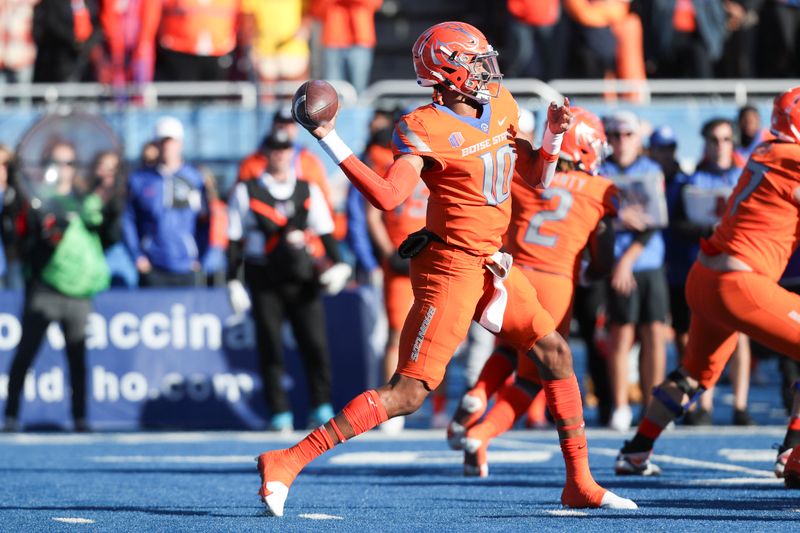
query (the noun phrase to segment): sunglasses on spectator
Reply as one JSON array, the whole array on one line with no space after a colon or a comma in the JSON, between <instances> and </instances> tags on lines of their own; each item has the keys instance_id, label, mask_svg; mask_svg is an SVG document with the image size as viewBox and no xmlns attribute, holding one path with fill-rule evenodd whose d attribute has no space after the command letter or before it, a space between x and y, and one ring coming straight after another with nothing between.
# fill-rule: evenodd
<instances>
[{"instance_id":1,"label":"sunglasses on spectator","mask_svg":"<svg viewBox=\"0 0 800 533\"><path fill-rule=\"evenodd\" d=\"M76 161L74 160L65 160L51 159L48 164L59 166L68 166L72 167L76 166Z\"/></svg>"},{"instance_id":2,"label":"sunglasses on spectator","mask_svg":"<svg viewBox=\"0 0 800 533\"><path fill-rule=\"evenodd\" d=\"M708 138L707 136L707 141L714 144L731 143L733 142L733 138L728 136L722 137L709 136Z\"/></svg>"},{"instance_id":3,"label":"sunglasses on spectator","mask_svg":"<svg viewBox=\"0 0 800 533\"><path fill-rule=\"evenodd\" d=\"M608 138L610 139L626 137L632 137L634 134L634 132L609 132L608 134Z\"/></svg>"}]
</instances>

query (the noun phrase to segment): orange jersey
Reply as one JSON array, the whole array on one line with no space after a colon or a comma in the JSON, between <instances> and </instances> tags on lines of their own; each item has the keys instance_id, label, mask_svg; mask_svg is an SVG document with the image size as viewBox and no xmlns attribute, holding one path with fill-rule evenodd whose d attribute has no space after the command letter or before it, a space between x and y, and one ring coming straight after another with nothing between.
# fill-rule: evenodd
<instances>
[{"instance_id":1,"label":"orange jersey","mask_svg":"<svg viewBox=\"0 0 800 533\"><path fill-rule=\"evenodd\" d=\"M429 190L421 180L417 185L412 194L398 207L390 211L383 212L382 218L389 237L395 247L398 247L405 239L410 234L424 227L426 223L426 211L428 202Z\"/></svg>"},{"instance_id":2,"label":"orange jersey","mask_svg":"<svg viewBox=\"0 0 800 533\"><path fill-rule=\"evenodd\" d=\"M579 171L557 173L548 189L534 189L519 181L512 183L512 219L506 239L506 250L513 255L515 263L542 271L572 277L579 271L581 254L598 223L606 215L615 215L618 203L618 190L611 180Z\"/></svg>"},{"instance_id":3,"label":"orange jersey","mask_svg":"<svg viewBox=\"0 0 800 533\"><path fill-rule=\"evenodd\" d=\"M508 91L501 87L499 96L484 106L480 118L461 117L444 106L434 103L419 108L398 121L393 139L393 149L396 157L408 154L418 155L428 162L420 175L430 191L426 220L427 229L437 234L449 244L478 255L492 254L500 248L509 222L511 209L511 181L517 157L513 140L517 127L519 112L515 101Z\"/></svg>"},{"instance_id":4,"label":"orange jersey","mask_svg":"<svg viewBox=\"0 0 800 533\"><path fill-rule=\"evenodd\" d=\"M770 141L760 145L755 149L727 203L721 222L708 242L712 251L717 250L739 258L759 273L773 280L779 279L800 239L800 208L793 198L794 191L800 186L800 144Z\"/></svg>"}]
</instances>

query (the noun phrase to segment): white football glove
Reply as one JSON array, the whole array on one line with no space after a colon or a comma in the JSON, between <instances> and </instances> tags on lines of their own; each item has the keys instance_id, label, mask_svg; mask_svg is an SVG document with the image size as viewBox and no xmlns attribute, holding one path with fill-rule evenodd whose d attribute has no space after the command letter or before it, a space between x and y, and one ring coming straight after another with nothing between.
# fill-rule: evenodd
<instances>
[{"instance_id":1,"label":"white football glove","mask_svg":"<svg viewBox=\"0 0 800 533\"><path fill-rule=\"evenodd\" d=\"M241 282L237 279L233 279L227 282L227 286L228 296L231 307L235 314L241 316L251 309L251 300L247 291Z\"/></svg>"},{"instance_id":2,"label":"white football glove","mask_svg":"<svg viewBox=\"0 0 800 533\"><path fill-rule=\"evenodd\" d=\"M321 274L319 279L320 283L323 287L324 292L331 295L335 295L342 291L351 277L352 269L348 263L336 263Z\"/></svg>"}]
</instances>

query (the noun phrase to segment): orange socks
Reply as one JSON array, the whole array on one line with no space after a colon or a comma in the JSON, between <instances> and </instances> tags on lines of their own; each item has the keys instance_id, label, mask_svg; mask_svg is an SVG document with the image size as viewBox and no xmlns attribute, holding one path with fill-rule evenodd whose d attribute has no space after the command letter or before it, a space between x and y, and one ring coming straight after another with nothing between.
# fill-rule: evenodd
<instances>
[{"instance_id":1,"label":"orange socks","mask_svg":"<svg viewBox=\"0 0 800 533\"><path fill-rule=\"evenodd\" d=\"M388 418L386 411L378 394L375 390L368 390L355 398L345 406L342 412L354 431L353 437L361 434L386 421Z\"/></svg>"},{"instance_id":2,"label":"orange socks","mask_svg":"<svg viewBox=\"0 0 800 533\"><path fill-rule=\"evenodd\" d=\"M599 507L603 496L606 491L595 482L590 471L588 461L588 448L585 436L582 432L579 436L568 438L559 437L566 468L566 481L561 500L564 505L577 508L586 507ZM575 375L568 378L542 381L549 409L555 420L558 430L563 431L582 429L584 425L580 392ZM578 419L568 425L564 425L563 420Z\"/></svg>"},{"instance_id":3,"label":"orange socks","mask_svg":"<svg viewBox=\"0 0 800 533\"><path fill-rule=\"evenodd\" d=\"M492 438L505 432L512 428L515 421L521 417L531 402L531 396L519 387L512 385L501 388L497 393L495 402L491 410L487 414L485 420L479 425L490 424L494 427L493 432L487 436Z\"/></svg>"},{"instance_id":4,"label":"orange socks","mask_svg":"<svg viewBox=\"0 0 800 533\"><path fill-rule=\"evenodd\" d=\"M387 414L376 391L369 390L356 397L343 408L342 412L352 428L355 436L365 432L387 420ZM295 474L321 454L335 446L332 437L324 426L320 426L294 446L286 450L286 460L289 468L295 470ZM344 442L345 439L335 421L331 419L331 424L340 442Z\"/></svg>"},{"instance_id":5,"label":"orange socks","mask_svg":"<svg viewBox=\"0 0 800 533\"><path fill-rule=\"evenodd\" d=\"M487 398L491 397L503 384L508 377L513 373L516 367L516 351L511 348L501 347L496 348L484 365L474 388L482 387L486 393Z\"/></svg>"}]
</instances>

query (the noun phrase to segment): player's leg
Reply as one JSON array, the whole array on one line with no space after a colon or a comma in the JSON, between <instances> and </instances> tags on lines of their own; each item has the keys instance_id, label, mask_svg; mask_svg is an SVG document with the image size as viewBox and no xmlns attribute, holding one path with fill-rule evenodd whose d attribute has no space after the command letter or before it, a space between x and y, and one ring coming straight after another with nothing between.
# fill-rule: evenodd
<instances>
[{"instance_id":1,"label":"player's leg","mask_svg":"<svg viewBox=\"0 0 800 533\"><path fill-rule=\"evenodd\" d=\"M800 448L800 381L796 381L792 387L794 393L793 402L786 434L783 442L779 447L774 469L775 475L780 478L784 477L785 468L790 455L793 453L792 449ZM800 463L797 466L797 480L800 484Z\"/></svg>"},{"instance_id":2,"label":"player's leg","mask_svg":"<svg viewBox=\"0 0 800 533\"><path fill-rule=\"evenodd\" d=\"M18 415L21 396L26 374L36 355L43 339L48 325L53 317L53 309L57 304L57 297L51 293L51 289L41 288L35 286L27 291L21 324L22 335L9 372L8 391L5 409L5 431L14 431L18 429Z\"/></svg>"},{"instance_id":3,"label":"player's leg","mask_svg":"<svg viewBox=\"0 0 800 533\"><path fill-rule=\"evenodd\" d=\"M484 278L482 263L474 257L443 245L432 244L411 261L411 275L414 288L415 301L403 327L400 340L400 361L397 372L387 384L375 390L368 390L355 398L338 414L291 448L263 453L258 457L258 468L262 481L259 493L271 514L281 517L289 488L297 475L309 462L336 445L365 432L393 417L411 414L420 407L430 391L436 388L443 379L447 363L466 334L477 302L483 292Z\"/></svg>"},{"instance_id":4,"label":"player's leg","mask_svg":"<svg viewBox=\"0 0 800 533\"><path fill-rule=\"evenodd\" d=\"M494 404L487 414L484 420L468 429L464 442L464 475L484 477L488 475L487 449L491 439L511 429L516 421L525 413L535 397L542 389L539 381L538 370L534 362L526 356L521 356L518 362L517 372L514 382L504 386L497 392Z\"/></svg>"},{"instance_id":5,"label":"player's leg","mask_svg":"<svg viewBox=\"0 0 800 533\"><path fill-rule=\"evenodd\" d=\"M621 475L657 475L661 470L649 460L654 443L668 424L683 415L691 404L698 399L704 390L717 382L735 347L738 335L735 327L721 317L723 310L717 296L719 288L715 281L716 277L698 269L696 265L691 271L687 280L686 292L692 312L690 321L688 341L681 367L670 373L665 381L656 387L652 393L653 400L647 408L633 439L625 442L615 463L615 471Z\"/></svg>"},{"instance_id":6,"label":"player's leg","mask_svg":"<svg viewBox=\"0 0 800 533\"><path fill-rule=\"evenodd\" d=\"M609 322L609 379L611 387L613 408L609 422L609 427L621 431L628 431L632 420L632 414L629 402L629 363L630 353L635 341L636 325L639 321L642 297L638 288L634 288L630 294L621 294L609 287L607 306L607 311ZM639 275L634 275L637 280Z\"/></svg>"},{"instance_id":7,"label":"player's leg","mask_svg":"<svg viewBox=\"0 0 800 533\"><path fill-rule=\"evenodd\" d=\"M60 321L65 341L65 351L69 365L70 383L72 391L71 398L71 405L73 418L76 431L88 431L89 427L86 417L87 402L86 397L87 374L86 369L86 327L87 319L91 310L91 301L87 299L62 296L63 300L62 316Z\"/></svg>"},{"instance_id":8,"label":"player's leg","mask_svg":"<svg viewBox=\"0 0 800 533\"><path fill-rule=\"evenodd\" d=\"M447 429L447 440L451 449L458 450L463 449L466 430L472 426L483 416L488 404L488 400L506 381L513 372L517 364L517 349L507 345L498 345L484 365L474 386L463 395Z\"/></svg>"},{"instance_id":9,"label":"player's leg","mask_svg":"<svg viewBox=\"0 0 800 533\"><path fill-rule=\"evenodd\" d=\"M634 502L617 496L599 486L592 477L588 463L588 448L585 435L581 396L574 370L569 346L562 336L555 331L555 325L551 316L538 302L536 291L527 279L514 267L505 283L508 289L508 305L500 336L520 347L529 346L527 354L536 363L546 396L548 407L556 423L567 472L566 481L561 498L562 504L571 507L590 507L637 508Z\"/></svg>"}]
</instances>

